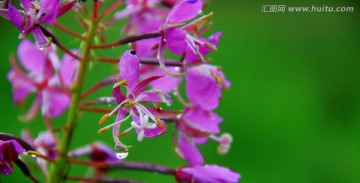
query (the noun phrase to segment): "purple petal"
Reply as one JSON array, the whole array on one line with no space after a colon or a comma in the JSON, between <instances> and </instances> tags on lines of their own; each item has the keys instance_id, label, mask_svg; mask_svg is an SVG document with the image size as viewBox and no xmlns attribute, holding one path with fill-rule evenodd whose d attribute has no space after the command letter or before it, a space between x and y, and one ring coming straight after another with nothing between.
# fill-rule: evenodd
<instances>
[{"instance_id":1,"label":"purple petal","mask_svg":"<svg viewBox=\"0 0 360 183\"><path fill-rule=\"evenodd\" d=\"M125 100L126 97L124 95L120 89L120 88L118 85L117 87L113 87L112 91L113 95L116 99L118 102L119 103L120 103Z\"/></svg>"},{"instance_id":2,"label":"purple petal","mask_svg":"<svg viewBox=\"0 0 360 183\"><path fill-rule=\"evenodd\" d=\"M189 165L194 166L198 165L202 165L204 162L204 160L200 152L196 147L194 144L191 144L181 137L179 137L178 142L178 147L184 159L188 161Z\"/></svg>"},{"instance_id":3,"label":"purple petal","mask_svg":"<svg viewBox=\"0 0 360 183\"><path fill-rule=\"evenodd\" d=\"M133 90L133 94L136 96L139 95L142 91L143 93L143 91L147 85L153 81L158 79L164 76L152 76L148 78L147 78L136 84L136 85Z\"/></svg>"},{"instance_id":4,"label":"purple petal","mask_svg":"<svg viewBox=\"0 0 360 183\"><path fill-rule=\"evenodd\" d=\"M68 108L70 101L70 97L63 91L57 88L49 87L43 91L43 98L42 111L43 115L45 115L52 118L60 115Z\"/></svg>"},{"instance_id":5,"label":"purple petal","mask_svg":"<svg viewBox=\"0 0 360 183\"><path fill-rule=\"evenodd\" d=\"M31 10L30 9L30 3L34 1L32 0L20 0L21 6L27 11Z\"/></svg>"},{"instance_id":6,"label":"purple petal","mask_svg":"<svg viewBox=\"0 0 360 183\"><path fill-rule=\"evenodd\" d=\"M178 23L187 21L197 16L201 10L203 6L203 1L201 0L179 0L178 3L173 6L166 19L166 22L169 23Z\"/></svg>"},{"instance_id":7,"label":"purple petal","mask_svg":"<svg viewBox=\"0 0 360 183\"><path fill-rule=\"evenodd\" d=\"M62 5L58 8L57 17L59 17L66 13L76 4L76 0L71 0L73 1L66 2L66 3Z\"/></svg>"},{"instance_id":8,"label":"purple petal","mask_svg":"<svg viewBox=\"0 0 360 183\"><path fill-rule=\"evenodd\" d=\"M36 88L33 82L28 82L28 79L20 77L22 76L20 75L16 75L16 72L14 71L10 71L8 74L8 78L12 85L13 89L13 102L16 103L23 101L26 97L28 95L32 92L36 92Z\"/></svg>"},{"instance_id":9,"label":"purple petal","mask_svg":"<svg viewBox=\"0 0 360 183\"><path fill-rule=\"evenodd\" d=\"M176 172L176 177L177 181L182 182L182 181L187 182L206 183L210 182L229 183L235 183L239 182L241 175L227 168L218 166L216 165L205 165L203 166L187 166L179 168Z\"/></svg>"},{"instance_id":10,"label":"purple petal","mask_svg":"<svg viewBox=\"0 0 360 183\"><path fill-rule=\"evenodd\" d=\"M12 163L18 160L18 155L21 153L25 152L24 148L20 145L17 141L13 140L4 141L0 140L0 172L2 175L6 175L14 173L13 172L12 166L13 167Z\"/></svg>"},{"instance_id":11,"label":"purple petal","mask_svg":"<svg viewBox=\"0 0 360 183\"><path fill-rule=\"evenodd\" d=\"M113 134L113 139L116 145L122 144L119 140L118 136L119 134L121 123L117 124L113 126L112 136ZM118 112L115 122L121 121L124 117L127 111L125 109L121 108L120 109Z\"/></svg>"},{"instance_id":12,"label":"purple petal","mask_svg":"<svg viewBox=\"0 0 360 183\"><path fill-rule=\"evenodd\" d=\"M34 141L34 142L37 147L41 147L48 150L49 149L50 149L54 148L57 144L55 140L49 131L42 131L44 132L40 132L38 136Z\"/></svg>"},{"instance_id":13,"label":"purple petal","mask_svg":"<svg viewBox=\"0 0 360 183\"><path fill-rule=\"evenodd\" d=\"M189 99L192 104L201 106L203 109L208 110L212 110L216 108L218 106L219 100L221 96L221 89L218 85L214 78L208 73L207 68L204 72L202 67L196 67L198 68L193 68L188 70L185 72L186 82L186 93Z\"/></svg>"},{"instance_id":14,"label":"purple petal","mask_svg":"<svg viewBox=\"0 0 360 183\"><path fill-rule=\"evenodd\" d=\"M92 161L99 162L103 162L110 163L118 162L122 161L118 159L115 155L112 149L109 148L106 144L98 142L95 143L91 145L91 150L90 157Z\"/></svg>"},{"instance_id":15,"label":"purple petal","mask_svg":"<svg viewBox=\"0 0 360 183\"><path fill-rule=\"evenodd\" d=\"M172 27L174 28L169 28L165 30L165 37L166 43L165 45L172 53L177 54L181 54L185 52L186 44L185 40L186 38L186 33L184 32L180 29L176 27Z\"/></svg>"},{"instance_id":16,"label":"purple petal","mask_svg":"<svg viewBox=\"0 0 360 183\"><path fill-rule=\"evenodd\" d=\"M42 15L39 21L42 23L46 23L52 25L55 20L57 16L58 12L58 9L60 5L60 0L41 0L39 3L39 4L41 8L38 14Z\"/></svg>"},{"instance_id":17,"label":"purple petal","mask_svg":"<svg viewBox=\"0 0 360 183\"><path fill-rule=\"evenodd\" d=\"M160 39L161 38L149 38L151 39L146 39L138 41L136 41L133 45L133 49L136 50L137 55L140 57L144 57L151 56L155 55L157 51L156 49L152 49L155 45L159 43Z\"/></svg>"},{"instance_id":18,"label":"purple petal","mask_svg":"<svg viewBox=\"0 0 360 183\"><path fill-rule=\"evenodd\" d=\"M157 125L156 128L152 129L145 129L144 132L144 137L146 138L150 138L159 136L163 134L167 131L167 127L164 121L162 119L161 122L164 128L162 129L160 129ZM135 113L133 113L132 117L133 121L139 125L140 125L140 120L139 116ZM136 133L139 134L140 132L140 130L139 129L135 129Z\"/></svg>"},{"instance_id":19,"label":"purple petal","mask_svg":"<svg viewBox=\"0 0 360 183\"><path fill-rule=\"evenodd\" d=\"M34 26L32 30L31 31L33 34L36 41L36 44L38 48L42 49L48 46L49 46L49 42L47 38L44 34L39 26Z\"/></svg>"},{"instance_id":20,"label":"purple petal","mask_svg":"<svg viewBox=\"0 0 360 183\"><path fill-rule=\"evenodd\" d=\"M46 61L46 57L45 53L37 48L35 44L28 40L23 40L18 47L17 52L20 62L24 68L30 72L32 74L34 74L38 76L42 76L44 72L45 63Z\"/></svg>"},{"instance_id":21,"label":"purple petal","mask_svg":"<svg viewBox=\"0 0 360 183\"><path fill-rule=\"evenodd\" d=\"M161 110L154 108L146 107L146 108L150 113L159 118L165 120L169 119L173 119L177 116L183 112L179 110Z\"/></svg>"},{"instance_id":22,"label":"purple petal","mask_svg":"<svg viewBox=\"0 0 360 183\"><path fill-rule=\"evenodd\" d=\"M133 89L138 81L140 72L140 63L138 57L131 51L126 51L123 55L120 61L119 66L119 67L121 78L128 81L129 88L132 89Z\"/></svg>"},{"instance_id":23,"label":"purple petal","mask_svg":"<svg viewBox=\"0 0 360 183\"><path fill-rule=\"evenodd\" d=\"M24 19L22 13L19 11L13 6L9 3L8 10L8 12L9 18L12 24L15 25L21 32L24 28Z\"/></svg>"},{"instance_id":24,"label":"purple petal","mask_svg":"<svg viewBox=\"0 0 360 183\"><path fill-rule=\"evenodd\" d=\"M220 130L218 126L223 120L217 114L210 111L206 111L202 109L199 107L196 107L192 108L186 108L181 118L184 123L191 128L197 129L198 130L204 132L215 134L220 132Z\"/></svg>"},{"instance_id":25,"label":"purple petal","mask_svg":"<svg viewBox=\"0 0 360 183\"><path fill-rule=\"evenodd\" d=\"M156 102L160 103L164 103L168 106L170 106L171 105L173 100L172 99L169 95L163 92L158 90L159 91L153 90L148 90L150 91L145 91L140 93L140 94L136 99L137 102L152 102L156 103Z\"/></svg>"},{"instance_id":26,"label":"purple petal","mask_svg":"<svg viewBox=\"0 0 360 183\"><path fill-rule=\"evenodd\" d=\"M158 79L150 83L150 85L153 89L162 91L166 93L170 93L170 92L174 91L174 89L178 87L181 82L182 77L172 77L166 74L161 68L157 67L147 66L149 69L149 71L145 72L140 76L144 78L156 75L164 75L164 77ZM179 68L175 67L167 67L168 70L173 73L179 73Z\"/></svg>"}]
</instances>

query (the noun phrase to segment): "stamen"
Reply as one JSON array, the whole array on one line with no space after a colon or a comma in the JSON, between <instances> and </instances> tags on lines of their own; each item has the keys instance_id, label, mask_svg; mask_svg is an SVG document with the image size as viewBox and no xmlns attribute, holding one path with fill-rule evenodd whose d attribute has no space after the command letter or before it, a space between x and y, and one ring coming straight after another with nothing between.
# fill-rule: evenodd
<instances>
[{"instance_id":1,"label":"stamen","mask_svg":"<svg viewBox=\"0 0 360 183\"><path fill-rule=\"evenodd\" d=\"M38 3L30 2L30 6L35 9L37 10L41 10L41 9L40 5L36 4Z\"/></svg>"},{"instance_id":2,"label":"stamen","mask_svg":"<svg viewBox=\"0 0 360 183\"><path fill-rule=\"evenodd\" d=\"M109 114L105 114L99 121L99 125L103 124L104 122L108 120L109 116Z\"/></svg>"},{"instance_id":3,"label":"stamen","mask_svg":"<svg viewBox=\"0 0 360 183\"><path fill-rule=\"evenodd\" d=\"M132 114L133 111L131 111L129 115L125 118L124 118L121 120L109 125L104 127L99 130L98 131L99 135L100 134L108 130L115 125L122 123L122 122L127 120Z\"/></svg>"},{"instance_id":4,"label":"stamen","mask_svg":"<svg viewBox=\"0 0 360 183\"><path fill-rule=\"evenodd\" d=\"M161 120L160 118L156 117L155 121L157 126L162 130L164 129L164 125Z\"/></svg>"},{"instance_id":5,"label":"stamen","mask_svg":"<svg viewBox=\"0 0 360 183\"><path fill-rule=\"evenodd\" d=\"M116 78L117 83L114 84L113 88L121 86L121 85L128 86L128 80L124 80L120 78Z\"/></svg>"},{"instance_id":6,"label":"stamen","mask_svg":"<svg viewBox=\"0 0 360 183\"><path fill-rule=\"evenodd\" d=\"M214 51L218 51L217 47L214 45L208 42L204 42L204 45L210 49Z\"/></svg>"},{"instance_id":7,"label":"stamen","mask_svg":"<svg viewBox=\"0 0 360 183\"><path fill-rule=\"evenodd\" d=\"M102 129L98 130L98 134L102 134L104 132L109 130L111 128L109 127L103 127L105 128L100 128Z\"/></svg>"},{"instance_id":8,"label":"stamen","mask_svg":"<svg viewBox=\"0 0 360 183\"><path fill-rule=\"evenodd\" d=\"M208 14L200 17L197 19L196 19L193 21L182 27L180 28L183 29L184 29L193 25L196 24L200 23L205 21L211 17L212 17L213 13L214 12L212 12Z\"/></svg>"},{"instance_id":9,"label":"stamen","mask_svg":"<svg viewBox=\"0 0 360 183\"><path fill-rule=\"evenodd\" d=\"M125 130L121 133L116 136L119 138L124 137L126 135L130 133L130 131L135 127L131 127Z\"/></svg>"},{"instance_id":10,"label":"stamen","mask_svg":"<svg viewBox=\"0 0 360 183\"><path fill-rule=\"evenodd\" d=\"M130 101L131 100L125 100L119 104L115 109L108 114L110 116L116 112L123 104Z\"/></svg>"}]
</instances>

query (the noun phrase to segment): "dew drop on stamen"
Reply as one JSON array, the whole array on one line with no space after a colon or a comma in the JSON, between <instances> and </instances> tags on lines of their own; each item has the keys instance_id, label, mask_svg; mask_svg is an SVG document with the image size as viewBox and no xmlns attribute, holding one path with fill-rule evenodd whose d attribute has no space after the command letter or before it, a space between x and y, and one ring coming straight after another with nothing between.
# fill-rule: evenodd
<instances>
[{"instance_id":1,"label":"dew drop on stamen","mask_svg":"<svg viewBox=\"0 0 360 183\"><path fill-rule=\"evenodd\" d=\"M115 146L114 152L115 150L115 156L119 159L125 159L128 155L128 150L119 146Z\"/></svg>"}]
</instances>

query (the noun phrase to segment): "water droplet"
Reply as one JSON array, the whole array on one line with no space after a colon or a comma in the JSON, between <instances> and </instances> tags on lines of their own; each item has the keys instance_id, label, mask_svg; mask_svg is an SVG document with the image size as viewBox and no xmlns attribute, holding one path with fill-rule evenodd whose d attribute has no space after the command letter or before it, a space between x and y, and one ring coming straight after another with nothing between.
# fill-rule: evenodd
<instances>
[{"instance_id":1,"label":"water droplet","mask_svg":"<svg viewBox=\"0 0 360 183\"><path fill-rule=\"evenodd\" d=\"M35 43L38 48L42 51L44 50L45 47L46 49L46 43L44 47L44 44L40 44L37 42Z\"/></svg>"},{"instance_id":2,"label":"water droplet","mask_svg":"<svg viewBox=\"0 0 360 183\"><path fill-rule=\"evenodd\" d=\"M36 155L32 155L34 154L30 155L34 158L36 158Z\"/></svg>"},{"instance_id":3,"label":"water droplet","mask_svg":"<svg viewBox=\"0 0 360 183\"><path fill-rule=\"evenodd\" d=\"M79 3L83 3L87 1L88 0L78 0Z\"/></svg>"},{"instance_id":4,"label":"water droplet","mask_svg":"<svg viewBox=\"0 0 360 183\"><path fill-rule=\"evenodd\" d=\"M119 146L115 146L115 156L119 159L125 159L128 155L128 150L125 148Z\"/></svg>"}]
</instances>

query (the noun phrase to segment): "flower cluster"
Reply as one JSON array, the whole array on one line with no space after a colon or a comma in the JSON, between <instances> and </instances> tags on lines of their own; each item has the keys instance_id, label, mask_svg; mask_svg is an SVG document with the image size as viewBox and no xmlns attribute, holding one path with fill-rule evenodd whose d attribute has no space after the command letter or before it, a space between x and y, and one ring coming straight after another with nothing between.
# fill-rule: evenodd
<instances>
[{"instance_id":1,"label":"flower cluster","mask_svg":"<svg viewBox=\"0 0 360 183\"><path fill-rule=\"evenodd\" d=\"M92 15L87 6L83 6L84 1L62 0L20 0L20 4L14 5L14 1L6 0L0 3L0 15L9 21L20 30L19 38L24 39L30 32L34 35L35 43L29 40L20 41L17 53L19 62L12 56L10 60L11 70L7 75L13 89L13 102L22 105L27 97L33 93L35 97L27 113L21 116L21 121L32 121L40 110L47 129L34 139L30 135L29 131L23 131L22 139L9 135L0 135L0 168L2 174L12 173L12 163L16 163L32 181L37 182L18 155L24 152L37 157L36 161L49 182L59 182L65 179L88 182L127 182L128 180L107 177L107 171L126 169L153 171L171 175L179 182L220 182L231 183L240 181L239 174L227 168L216 165L207 165L197 146L212 140L218 143L218 153L227 154L232 142L232 136L228 133L221 134L219 125L224 121L215 111L219 105L223 89L227 89L232 85L226 78L220 67L211 64L211 59L207 58L208 53L216 51L222 32L215 32L210 37L203 36L210 26L207 21L213 14L204 14L204 0L125 0L125 9L119 8L123 1L115 1L108 8L101 12L101 8L105 3L99 0L93 0ZM175 152L189 163L174 169L147 163L126 161L129 146L124 143L123 136L135 131L139 142L147 138L153 138L168 133L168 125L174 126L174 146ZM106 123L115 114L115 121L99 129L99 135L112 129L115 151L103 143L95 142L80 148L70 149L70 143L80 117L79 111L106 113L99 119L99 125ZM119 73L101 80L85 92L82 91L89 64L96 61L114 63L118 64ZM57 18L71 10L75 11L81 26L87 31L82 34L77 33L59 23ZM81 41L78 51L62 45L51 27L51 25ZM95 171L91 178L68 176L67 167L73 164L90 165ZM117 47L129 43L130 50L115 58L100 58L97 50ZM126 36L112 43L106 43L106 31L116 23L126 21L121 33ZM90 94L105 86L112 84L112 97L101 97L86 101ZM54 128L50 120L61 115L68 110L67 122L61 128ZM172 104L175 99L183 107L173 107ZM58 49L64 52L61 60L58 56ZM87 160L77 158L82 156L88 156ZM130 127L124 129L124 123L128 123ZM106 107L93 107L106 104ZM108 106L114 106L110 110Z\"/></svg>"}]
</instances>

